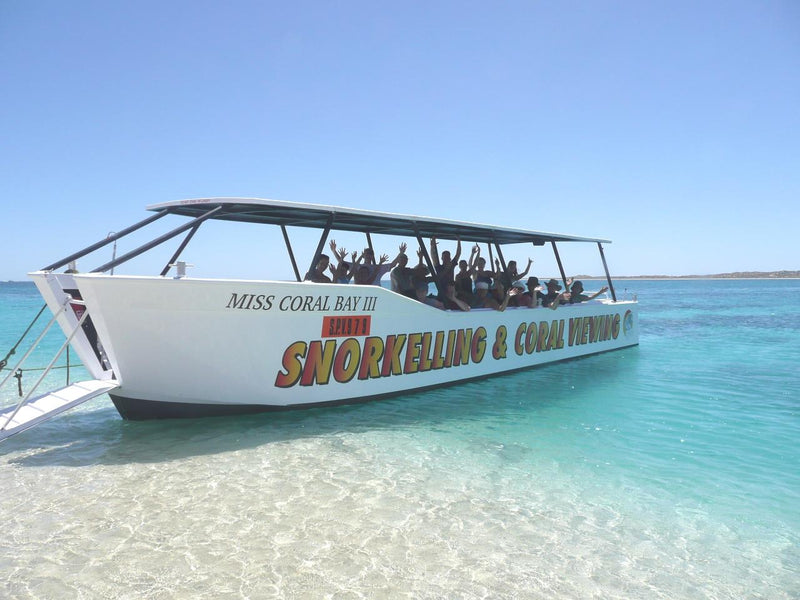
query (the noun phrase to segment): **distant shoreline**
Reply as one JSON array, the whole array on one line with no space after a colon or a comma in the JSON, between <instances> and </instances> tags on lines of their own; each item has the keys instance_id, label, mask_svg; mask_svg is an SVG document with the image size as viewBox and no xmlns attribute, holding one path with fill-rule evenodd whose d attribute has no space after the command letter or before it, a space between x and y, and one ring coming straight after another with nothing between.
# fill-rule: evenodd
<instances>
[{"instance_id":1,"label":"distant shoreline","mask_svg":"<svg viewBox=\"0 0 800 600\"><path fill-rule=\"evenodd\" d=\"M769 280L780 279L800 279L800 271L774 271L770 272L736 272L717 274L695 275L638 275L634 276L624 275L612 275L612 280L664 280L687 279L701 280L704 279L765 279ZM605 279L605 276L576 275L572 279Z\"/></svg>"},{"instance_id":2,"label":"distant shoreline","mask_svg":"<svg viewBox=\"0 0 800 600\"><path fill-rule=\"evenodd\" d=\"M764 280L787 279L800 279L800 271L787 271L758 272L736 272L716 274L700 275L612 275L612 280L699 280L722 279L739 279ZM605 276L591 275L582 274L573 276L572 279L577 280L606 280ZM29 283L33 285L32 281L21 280L17 281L12 280L8 280L1 283Z\"/></svg>"}]
</instances>

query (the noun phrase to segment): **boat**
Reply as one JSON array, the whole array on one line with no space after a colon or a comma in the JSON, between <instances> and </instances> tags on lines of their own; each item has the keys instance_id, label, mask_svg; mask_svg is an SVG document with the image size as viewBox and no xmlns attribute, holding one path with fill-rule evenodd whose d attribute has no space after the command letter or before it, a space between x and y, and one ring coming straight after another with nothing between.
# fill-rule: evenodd
<instances>
[{"instance_id":1,"label":"boat","mask_svg":"<svg viewBox=\"0 0 800 600\"><path fill-rule=\"evenodd\" d=\"M25 401L0 413L0 440L99 394L107 392L122 418L130 420L212 416L303 408L364 401L470 381L639 344L637 299L617 299L602 245L609 240L386 212L254 198L200 198L159 203L146 207L153 215L30 274L57 324L93 379ZM371 235L388 235L416 243L430 271L436 270L425 244L432 239L482 245L506 267L503 250L521 244L538 250L550 244L565 288L568 282L557 246L564 243L597 244L610 296L554 309L519 307L505 309L441 310L382 286L304 281L292 247L287 228L312 228L321 232L311 265L316 264L333 232L359 232L371 249ZM188 277L182 255L198 229L222 221L280 227L294 275L294 281ZM182 240L158 274L141 275L115 274L113 269L182 235ZM117 257L116 241L167 216L179 217L182 224ZM74 262L112 243L116 251L112 259L87 272L76 273Z\"/></svg>"}]
</instances>

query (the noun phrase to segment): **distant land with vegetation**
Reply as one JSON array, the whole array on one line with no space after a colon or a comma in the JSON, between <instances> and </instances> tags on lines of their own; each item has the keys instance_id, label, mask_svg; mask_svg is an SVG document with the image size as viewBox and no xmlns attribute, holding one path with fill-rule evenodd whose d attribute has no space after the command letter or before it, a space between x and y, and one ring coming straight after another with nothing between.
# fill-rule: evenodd
<instances>
[{"instance_id":1,"label":"distant land with vegetation","mask_svg":"<svg viewBox=\"0 0 800 600\"><path fill-rule=\"evenodd\" d=\"M699 275L637 275L633 276L612 274L612 279L617 280L654 279L764 279L800 279L800 270L762 271L746 271L715 274ZM599 275L576 275L571 278L577 280L605 280L605 276ZM31 281L12 281L10 280L6 283L28 283L32 286L35 284ZM547 278L539 278L544 282Z\"/></svg>"},{"instance_id":2,"label":"distant land with vegetation","mask_svg":"<svg viewBox=\"0 0 800 600\"><path fill-rule=\"evenodd\" d=\"M612 274L612 278L621 280L624 279L783 279L800 278L800 270L782 270L780 271L770 271L766 272L754 271L733 272L727 273L699 275L642 275L632 276L616 275ZM603 279L606 277L582 275L578 275L573 279Z\"/></svg>"}]
</instances>

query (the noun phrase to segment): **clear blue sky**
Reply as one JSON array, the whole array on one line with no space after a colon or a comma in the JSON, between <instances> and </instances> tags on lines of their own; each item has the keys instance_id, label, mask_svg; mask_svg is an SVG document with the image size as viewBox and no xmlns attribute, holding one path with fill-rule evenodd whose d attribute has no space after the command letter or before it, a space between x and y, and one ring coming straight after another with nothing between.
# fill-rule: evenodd
<instances>
[{"instance_id":1,"label":"clear blue sky","mask_svg":"<svg viewBox=\"0 0 800 600\"><path fill-rule=\"evenodd\" d=\"M613 239L605 249L613 274L701 274L743 270L800 269L796 238L800 215L800 1L721 1L442 2L94 1L0 0L0 279L25 280L25 274L146 216L146 204L191 197L252 196L420 214ZM235 247L236 231L196 240L215 256ZM290 274L282 241L270 237L278 276ZM569 273L600 273L598 266L574 264ZM225 276L221 260L200 274ZM526 248L508 254L519 259L540 255Z\"/></svg>"}]
</instances>

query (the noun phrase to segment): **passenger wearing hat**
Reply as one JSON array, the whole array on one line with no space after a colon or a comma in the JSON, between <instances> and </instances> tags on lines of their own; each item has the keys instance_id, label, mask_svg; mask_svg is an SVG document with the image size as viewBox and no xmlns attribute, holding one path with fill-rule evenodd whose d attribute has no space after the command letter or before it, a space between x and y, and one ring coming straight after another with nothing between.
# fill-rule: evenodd
<instances>
[{"instance_id":1,"label":"passenger wearing hat","mask_svg":"<svg viewBox=\"0 0 800 600\"><path fill-rule=\"evenodd\" d=\"M557 280L551 278L546 284L547 288L547 294L542 297L542 306L544 307L555 308L558 304L560 300L560 291L562 287Z\"/></svg>"},{"instance_id":2,"label":"passenger wearing hat","mask_svg":"<svg viewBox=\"0 0 800 600\"><path fill-rule=\"evenodd\" d=\"M584 289L581 281L575 281L572 285L569 300L571 304L583 302L591 300L608 290L608 286L603 286L599 291L589 296L583 294Z\"/></svg>"},{"instance_id":3,"label":"passenger wearing hat","mask_svg":"<svg viewBox=\"0 0 800 600\"><path fill-rule=\"evenodd\" d=\"M493 298L490 297L488 293L490 284L485 281L477 281L475 284L475 292L471 304L471 308L493 308L496 303Z\"/></svg>"},{"instance_id":4,"label":"passenger wearing hat","mask_svg":"<svg viewBox=\"0 0 800 600\"><path fill-rule=\"evenodd\" d=\"M528 307L527 298L524 297L525 291L525 285L521 281L517 281L512 284L510 291L513 290L513 293L509 302L509 306L516 307Z\"/></svg>"},{"instance_id":5,"label":"passenger wearing hat","mask_svg":"<svg viewBox=\"0 0 800 600\"><path fill-rule=\"evenodd\" d=\"M506 309L511 298L519 293L519 288L513 287L505 294L501 302L498 302L493 296L489 294L489 284L480 280L476 285L475 295L472 304L472 308L490 308L501 311Z\"/></svg>"},{"instance_id":6,"label":"passenger wearing hat","mask_svg":"<svg viewBox=\"0 0 800 600\"><path fill-rule=\"evenodd\" d=\"M542 292L542 288L537 277L532 276L526 281L527 291L518 298L520 298L519 305L534 308L540 305L545 296L546 295Z\"/></svg>"}]
</instances>

